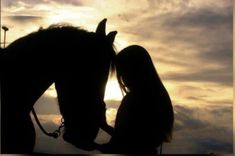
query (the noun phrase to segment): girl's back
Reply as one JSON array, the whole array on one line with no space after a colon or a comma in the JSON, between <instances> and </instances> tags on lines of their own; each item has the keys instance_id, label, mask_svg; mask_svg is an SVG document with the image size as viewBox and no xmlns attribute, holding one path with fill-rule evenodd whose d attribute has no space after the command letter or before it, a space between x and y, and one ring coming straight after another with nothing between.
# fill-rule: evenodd
<instances>
[{"instance_id":1,"label":"girl's back","mask_svg":"<svg viewBox=\"0 0 235 156\"><path fill-rule=\"evenodd\" d=\"M124 98L119 108L116 119L115 126L115 132L112 138L112 141L115 142L117 147L124 151L124 153L140 153L150 151L152 152L156 148L164 141L165 137L165 132L164 132L167 128L166 122L170 120L166 114L166 106L165 108L159 105L166 105L171 104L170 99L164 100L153 95L143 93L128 93Z\"/></svg>"},{"instance_id":2,"label":"girl's back","mask_svg":"<svg viewBox=\"0 0 235 156\"><path fill-rule=\"evenodd\" d=\"M117 74L118 80L121 86L126 93L126 95L123 100L119 108L116 119L115 126L115 132L111 142L114 142L119 151L123 153L152 153L163 141L167 141L171 136L171 133L174 119L173 114L173 110L170 98L166 90L157 73L150 56L146 50L142 47L134 45L126 48L119 53L116 58Z\"/></svg>"}]
</instances>

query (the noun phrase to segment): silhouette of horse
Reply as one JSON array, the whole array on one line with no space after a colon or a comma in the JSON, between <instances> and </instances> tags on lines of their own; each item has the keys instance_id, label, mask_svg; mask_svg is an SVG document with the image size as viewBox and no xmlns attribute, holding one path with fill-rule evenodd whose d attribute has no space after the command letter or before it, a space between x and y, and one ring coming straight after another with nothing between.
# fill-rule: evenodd
<instances>
[{"instance_id":1,"label":"silhouette of horse","mask_svg":"<svg viewBox=\"0 0 235 156\"><path fill-rule=\"evenodd\" d=\"M104 96L105 87L110 69L113 67L113 59L115 56L115 52L113 48L113 42L117 32L113 31L106 35L105 32L106 18L99 23L96 32L88 32L76 27L59 25L50 27L46 29L41 29L15 41L6 48L1 50L0 66L1 82L2 114L1 118L2 122L1 135L2 153L32 153L35 141L35 132L33 124L30 117L30 113L35 102L53 82L55 83L58 99L60 111L64 119L65 129L63 136L64 140L82 149L89 150L93 150L93 142L97 134L100 127L104 129L107 128L105 116L105 104L103 100Z\"/></svg>"}]
</instances>

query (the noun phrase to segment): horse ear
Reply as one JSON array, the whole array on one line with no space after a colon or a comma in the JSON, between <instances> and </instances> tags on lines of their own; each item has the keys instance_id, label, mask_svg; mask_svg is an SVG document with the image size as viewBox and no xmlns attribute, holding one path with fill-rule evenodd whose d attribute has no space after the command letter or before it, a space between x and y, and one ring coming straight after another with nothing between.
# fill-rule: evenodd
<instances>
[{"instance_id":1,"label":"horse ear","mask_svg":"<svg viewBox=\"0 0 235 156\"><path fill-rule=\"evenodd\" d=\"M116 35L117 33L117 31L113 31L111 32L107 35L107 39L111 42L109 43L113 43Z\"/></svg>"},{"instance_id":2,"label":"horse ear","mask_svg":"<svg viewBox=\"0 0 235 156\"><path fill-rule=\"evenodd\" d=\"M97 34L100 34L105 36L106 33L105 32L106 23L107 19L106 18L102 20L98 25L96 31Z\"/></svg>"}]
</instances>

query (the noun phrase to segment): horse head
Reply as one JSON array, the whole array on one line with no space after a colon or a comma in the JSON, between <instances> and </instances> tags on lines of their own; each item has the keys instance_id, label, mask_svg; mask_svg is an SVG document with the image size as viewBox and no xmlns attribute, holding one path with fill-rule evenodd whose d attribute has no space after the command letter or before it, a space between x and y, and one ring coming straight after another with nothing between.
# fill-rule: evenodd
<instances>
[{"instance_id":1,"label":"horse head","mask_svg":"<svg viewBox=\"0 0 235 156\"><path fill-rule=\"evenodd\" d=\"M103 101L106 83L108 79L109 72L113 65L113 61L115 56L115 52L113 48L113 44L115 36L118 33L115 31L111 32L106 35L105 31L106 23L107 19L103 19L98 25L96 32L92 32L84 39L77 44L80 46L80 51L76 52L78 60L72 60L75 58L71 58L72 62L75 62L70 66L74 66L73 67L60 74L55 82L60 108L61 114L63 115L65 123L65 129L63 137L65 140L80 148L87 150L93 149L93 142L97 134L99 129L104 122L105 118L105 105L104 101Z\"/></svg>"}]
</instances>

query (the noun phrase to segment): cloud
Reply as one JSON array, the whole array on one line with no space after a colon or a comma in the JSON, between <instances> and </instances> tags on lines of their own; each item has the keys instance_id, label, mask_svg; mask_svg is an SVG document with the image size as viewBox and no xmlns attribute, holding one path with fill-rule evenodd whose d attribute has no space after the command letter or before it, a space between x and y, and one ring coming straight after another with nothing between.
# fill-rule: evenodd
<instances>
[{"instance_id":1,"label":"cloud","mask_svg":"<svg viewBox=\"0 0 235 156\"><path fill-rule=\"evenodd\" d=\"M206 107L194 106L193 107L189 106L185 106L177 104L175 106L174 104L174 109L176 112L176 119L184 123L185 120L189 120L189 121L193 120L197 120L198 122L202 122L207 124L207 126L211 126L222 127L222 128L226 127L230 130L232 130L233 107L230 105L226 105L220 104L222 105L214 105L210 107ZM203 128L203 123L202 126L201 128ZM222 124L217 124L220 123Z\"/></svg>"},{"instance_id":2,"label":"cloud","mask_svg":"<svg viewBox=\"0 0 235 156\"><path fill-rule=\"evenodd\" d=\"M130 34L133 34L132 38L146 46L150 53L153 57L154 61L161 65L162 63L172 65L170 66L176 65L182 69L179 72L167 71L168 75L163 75L168 79L174 79L177 81L195 81L219 83L223 85L231 86L232 82L232 8L226 9L228 8L220 9L219 11L211 10L211 8L199 8L186 11L182 13L175 14L175 12L169 12L161 14L150 15L139 20L138 23L131 24L123 29ZM199 66L203 63L203 67ZM155 47L153 45L155 41Z\"/></svg>"},{"instance_id":3,"label":"cloud","mask_svg":"<svg viewBox=\"0 0 235 156\"><path fill-rule=\"evenodd\" d=\"M51 5L55 4L62 5L70 5L79 6L83 4L81 0L41 0L27 1L21 0L23 1L7 0L3 0L2 3L3 6L6 7L19 7L23 5L31 6L32 5L41 5L39 4Z\"/></svg>"},{"instance_id":4,"label":"cloud","mask_svg":"<svg viewBox=\"0 0 235 156\"><path fill-rule=\"evenodd\" d=\"M45 94L43 94L37 101L34 106L35 109L38 114L44 115L51 114L58 115L60 114L58 102L57 98L49 96L48 96Z\"/></svg>"},{"instance_id":5,"label":"cloud","mask_svg":"<svg viewBox=\"0 0 235 156\"><path fill-rule=\"evenodd\" d=\"M232 154L233 149L232 151L233 146L232 137L231 138L232 132L230 131L226 131L225 127L224 129L219 129L215 127L205 127L207 128L203 128L194 130L185 130L179 131L174 133L173 139L171 143L167 143L162 146L166 148L165 149L163 153L168 154L187 154L191 153L198 154L208 154L212 153L219 154ZM230 135L231 136L226 136L226 135Z\"/></svg>"},{"instance_id":6,"label":"cloud","mask_svg":"<svg viewBox=\"0 0 235 156\"><path fill-rule=\"evenodd\" d=\"M207 29L208 27L211 28L216 28L219 26L226 26L231 29L232 27L232 8L224 8L224 10L219 9L221 10L217 11L218 10L213 10L210 8L201 8L199 9L193 9L186 12L179 16L178 15L166 14L165 16L170 15L170 18L168 18L169 20L164 22L163 26L165 26L168 28L173 28L171 27L180 28L198 28L198 27Z\"/></svg>"},{"instance_id":7,"label":"cloud","mask_svg":"<svg viewBox=\"0 0 235 156\"><path fill-rule=\"evenodd\" d=\"M174 105L175 112L175 128L173 134L173 139L171 143L166 143L162 146L166 148L162 151L166 154L170 153L173 154L184 154L188 153L203 154L207 153L207 154L211 153L222 154L231 154L233 150L233 139L231 136L233 135L232 118L232 109L228 107L218 107L203 109L205 108L191 108L179 105ZM217 124L222 123L224 124Z\"/></svg>"},{"instance_id":8,"label":"cloud","mask_svg":"<svg viewBox=\"0 0 235 156\"><path fill-rule=\"evenodd\" d=\"M113 108L109 108L107 109L106 110L106 117L107 123L113 127L114 127L115 123L116 116L117 112L117 109Z\"/></svg>"},{"instance_id":9,"label":"cloud","mask_svg":"<svg viewBox=\"0 0 235 156\"><path fill-rule=\"evenodd\" d=\"M189 153L200 154L210 153L223 154L232 154L233 141L231 137L233 133L232 129L232 111L231 107L223 106L214 107L210 108L202 108L188 107L177 104L178 105L174 105L175 115L175 124L173 134L173 138L172 142L163 144L163 154L185 154ZM35 151L49 153L57 153L84 154L99 153L98 151L94 151L88 152L74 147L70 144L66 143L61 137L56 140L45 136L38 128L36 124L35 126L37 134L37 141ZM56 129L58 125L55 121L58 117L54 115L40 115L39 117L43 126L48 131L52 131ZM101 143L109 142L110 136L101 130L96 138L96 142Z\"/></svg>"},{"instance_id":10,"label":"cloud","mask_svg":"<svg viewBox=\"0 0 235 156\"><path fill-rule=\"evenodd\" d=\"M32 16L26 15L28 16L22 15L18 15L16 16L6 16L7 19L8 17L8 19L13 21L14 22L20 23L31 22L35 22L43 19L43 17L37 16Z\"/></svg>"},{"instance_id":11,"label":"cloud","mask_svg":"<svg viewBox=\"0 0 235 156\"><path fill-rule=\"evenodd\" d=\"M233 150L233 145L232 147L231 143L221 140L219 140L212 138L207 139L209 138L205 139L196 139L195 143L198 144L197 148L197 152L200 153L221 153L221 151L228 151L226 152L224 153L226 154L231 154ZM211 150L208 150L209 149Z\"/></svg>"},{"instance_id":12,"label":"cloud","mask_svg":"<svg viewBox=\"0 0 235 156\"><path fill-rule=\"evenodd\" d=\"M36 143L35 145L34 152L42 153L59 154L92 154L92 152L95 153L93 152L95 151L90 152L79 149L68 143L63 140L62 136L56 139L46 136L38 127L35 122L35 120L33 120L35 126L36 134ZM50 120L53 120L53 116L39 116L40 120L43 120L43 122L41 122L42 126L49 132L52 132L58 128L58 125Z\"/></svg>"},{"instance_id":13,"label":"cloud","mask_svg":"<svg viewBox=\"0 0 235 156\"><path fill-rule=\"evenodd\" d=\"M192 72L187 71L183 73L177 72L178 73L170 72L172 73L162 75L162 78L165 80L181 81L183 82L187 81L196 82L211 82L227 86L232 87L233 83L233 75L232 71L228 71L224 68L220 69L208 69L204 70L199 67L198 68L196 71L190 71Z\"/></svg>"},{"instance_id":14,"label":"cloud","mask_svg":"<svg viewBox=\"0 0 235 156\"><path fill-rule=\"evenodd\" d=\"M198 129L203 127L206 126L206 125L207 124L202 121L193 117L194 116L189 116L189 114L193 114L194 112L194 110L193 109L189 109L179 105L178 105L174 106L174 108L176 113L175 114L176 123L174 129L176 131L178 131L186 129Z\"/></svg>"},{"instance_id":15,"label":"cloud","mask_svg":"<svg viewBox=\"0 0 235 156\"><path fill-rule=\"evenodd\" d=\"M51 125L51 122L52 124L53 122L52 126L53 125L57 126L61 124L61 120L62 116L61 115L57 115L51 114L43 115L39 114L38 117L38 118L42 123L43 124L46 126L49 125Z\"/></svg>"},{"instance_id":16,"label":"cloud","mask_svg":"<svg viewBox=\"0 0 235 156\"><path fill-rule=\"evenodd\" d=\"M204 98L209 96L198 96L200 97L194 96L189 96L185 98L188 98L186 99L194 100L200 102L208 103L212 105L212 104L215 105L231 105L233 104L233 100L231 99L214 100L212 99L209 100Z\"/></svg>"},{"instance_id":17,"label":"cloud","mask_svg":"<svg viewBox=\"0 0 235 156\"><path fill-rule=\"evenodd\" d=\"M100 152L95 150L93 151L87 151L77 148L71 144L64 141L62 137L62 135L58 138L56 139L49 137L43 133L42 132L39 128L34 119L33 117L33 122L35 127L36 133L36 144L34 150L34 152L52 154L99 154ZM57 130L59 125L58 122L59 121L61 116L59 115L38 115L40 122L45 129L49 132L54 132L52 131ZM96 139L96 142L99 143L105 143L109 141L110 137L108 134L101 130L100 130Z\"/></svg>"},{"instance_id":18,"label":"cloud","mask_svg":"<svg viewBox=\"0 0 235 156\"><path fill-rule=\"evenodd\" d=\"M189 44L191 44L192 48L197 49L196 57L202 61L209 61L215 63L220 64L227 67L230 73L231 71L232 57L232 9L226 10L221 10L224 12L216 12L206 9L199 9L196 11L192 11L177 17L175 15L169 16L166 21L163 22L163 28L173 33L164 39L169 41L176 40L178 43L183 42Z\"/></svg>"},{"instance_id":19,"label":"cloud","mask_svg":"<svg viewBox=\"0 0 235 156\"><path fill-rule=\"evenodd\" d=\"M63 5L67 5L65 4L69 5L67 4L75 6L80 6L84 4L81 0L61 0L57 1L59 0L43 0L47 3L50 2L52 3L52 1L54 2L53 3L58 3L58 4Z\"/></svg>"}]
</instances>

